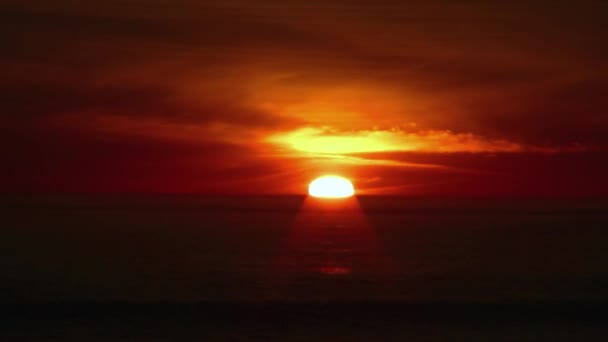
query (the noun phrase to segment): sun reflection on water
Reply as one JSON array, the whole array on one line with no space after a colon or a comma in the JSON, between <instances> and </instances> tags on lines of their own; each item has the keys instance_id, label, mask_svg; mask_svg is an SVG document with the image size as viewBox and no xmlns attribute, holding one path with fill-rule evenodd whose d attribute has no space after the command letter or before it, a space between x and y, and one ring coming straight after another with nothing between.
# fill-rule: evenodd
<instances>
[{"instance_id":1,"label":"sun reflection on water","mask_svg":"<svg viewBox=\"0 0 608 342\"><path fill-rule=\"evenodd\" d=\"M353 284L358 286L358 279L380 279L390 272L390 262L379 242L375 232L368 222L356 198L352 197L338 200L308 197L304 202L294 222L283 243L282 250L277 260L275 274L283 280L282 291L287 291L288 295L295 293L299 296L312 290L327 291L331 288L332 296L347 296ZM315 296L330 296L328 293L314 293Z\"/></svg>"}]
</instances>

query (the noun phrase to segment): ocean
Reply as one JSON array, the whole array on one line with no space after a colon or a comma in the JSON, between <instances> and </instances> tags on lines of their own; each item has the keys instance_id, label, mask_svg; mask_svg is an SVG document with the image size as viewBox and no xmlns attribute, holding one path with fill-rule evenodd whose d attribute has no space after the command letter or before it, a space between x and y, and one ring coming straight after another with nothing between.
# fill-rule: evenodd
<instances>
[{"instance_id":1,"label":"ocean","mask_svg":"<svg viewBox=\"0 0 608 342\"><path fill-rule=\"evenodd\" d=\"M300 196L247 196L117 195L7 196L2 197L2 227L0 231L0 301L7 309L2 329L8 338L51 338L55 337L153 339L191 338L238 339L380 339L403 338L443 340L447 337L477 339L592 338L603 336L604 321L599 318L605 310L608 293L608 201L580 200L429 199L394 197L360 196L344 200L323 200Z\"/></svg>"}]
</instances>

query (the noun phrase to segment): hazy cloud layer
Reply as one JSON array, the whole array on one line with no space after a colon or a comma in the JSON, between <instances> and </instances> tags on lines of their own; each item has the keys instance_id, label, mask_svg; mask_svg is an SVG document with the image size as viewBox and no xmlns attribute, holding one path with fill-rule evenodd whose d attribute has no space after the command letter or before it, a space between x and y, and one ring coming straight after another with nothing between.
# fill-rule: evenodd
<instances>
[{"instance_id":1,"label":"hazy cloud layer","mask_svg":"<svg viewBox=\"0 0 608 342\"><path fill-rule=\"evenodd\" d=\"M21 177L21 184L36 189L33 169L48 180L65 178L64 189L89 189L96 179L124 179L123 188L142 165L172 163L188 171L179 188L207 191L214 179L228 179L232 190L250 178L268 186L267 175L277 175L284 184L298 182L329 167L348 173L345 165L385 169L386 180L401 172L414 172L423 184L435 176L422 176L415 164L447 165L447 169L493 169L490 165L469 162L460 152L483 154L537 154L530 163L552 165L545 152L569 155L552 157L570 160L572 154L579 154L578 163L600 163L608 145L608 54L607 5L605 1L558 2L414 1L190 1L68 1L6 0L0 6L0 66L4 72L0 84L0 130L11 177ZM370 155L351 156L340 166L278 151L276 145L266 143L269 137L284 136L310 128L318 130L331 125L338 136L354 132L406 132L388 137L394 141L418 141L419 148L405 151L442 154L430 162L402 159L399 148L370 152L385 152L382 165ZM122 170L119 176L92 176L80 188L74 175L79 160L87 160L101 154L98 170ZM153 168L149 180L136 189L171 189L164 177L170 177L170 166ZM127 159L114 152L122 146L139 146ZM596 174L586 167L591 185ZM510 170L511 174L531 174L524 170ZM171 161L185 152L190 157ZM608 183L598 180L600 190ZM203 173L208 181L195 178Z\"/></svg>"}]
</instances>

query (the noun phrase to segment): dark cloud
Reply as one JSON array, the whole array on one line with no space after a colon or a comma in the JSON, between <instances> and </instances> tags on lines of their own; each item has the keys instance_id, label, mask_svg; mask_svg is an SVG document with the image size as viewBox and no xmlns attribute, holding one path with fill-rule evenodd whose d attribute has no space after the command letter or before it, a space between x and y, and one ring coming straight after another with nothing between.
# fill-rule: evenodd
<instances>
[{"instance_id":1,"label":"dark cloud","mask_svg":"<svg viewBox=\"0 0 608 342\"><path fill-rule=\"evenodd\" d=\"M3 144L0 148L3 167L0 171L0 192L7 192L47 192L127 192L194 193L198 192L261 193L276 193L288 188L293 181L275 161L257 158L254 150L245 146L222 143L191 143L150 139L109 136L101 134L93 135L87 132L63 131L55 130L51 132L43 128L29 129L27 136L13 131L10 146Z\"/></svg>"},{"instance_id":2,"label":"dark cloud","mask_svg":"<svg viewBox=\"0 0 608 342\"><path fill-rule=\"evenodd\" d=\"M481 113L476 119L478 123L485 131L494 136L504 136L508 134L509 138L530 142L549 145L554 144L582 143L595 148L604 148L608 145L605 130L608 125L608 82L604 79L593 79L569 82L565 84L527 93L511 94L502 99L491 102L480 103Z\"/></svg>"},{"instance_id":3,"label":"dark cloud","mask_svg":"<svg viewBox=\"0 0 608 342\"><path fill-rule=\"evenodd\" d=\"M527 154L479 154L465 153L443 154L397 153L370 155L366 157L405 161L412 163L434 164L445 165L443 169L424 169L369 166L365 171L361 171L363 184L371 192L378 191L415 196L447 196L516 197L526 196L535 197L605 197L608 193L608 181L605 176L608 172L607 154L598 152L588 153L567 153L547 155Z\"/></svg>"},{"instance_id":4,"label":"dark cloud","mask_svg":"<svg viewBox=\"0 0 608 342\"><path fill-rule=\"evenodd\" d=\"M296 50L318 50L339 51L349 46L329 34L272 20L267 16L260 16L241 10L209 6L202 6L195 12L186 8L181 12L169 13L153 7L153 11L143 15L136 10L126 11L122 8L117 8L115 13L96 13L47 9L41 10L34 7L25 8L18 5L0 7L0 13L6 18L0 25L6 32L9 44L4 47L8 55L14 54L20 58L27 57L30 50L30 58L42 57L46 59L50 56L36 56L36 52L45 51L52 56L77 53L79 48L95 41L110 50L101 51L100 59L110 57L121 52L121 48L134 44L141 50L148 52L152 50L156 53L152 56L137 55L141 58L164 58L179 49L194 49L203 58L213 49L231 49L250 50L250 54L262 50L272 50L276 53L290 53ZM54 47L43 43L51 41Z\"/></svg>"},{"instance_id":5,"label":"dark cloud","mask_svg":"<svg viewBox=\"0 0 608 342\"><path fill-rule=\"evenodd\" d=\"M282 125L293 124L294 120L287 118L279 118L273 114L241 104L236 93L232 103L225 98L204 97L200 99L182 99L174 88L157 86L137 85L102 85L90 84L85 80L80 80L80 84L73 81L67 82L59 80L53 82L0 84L0 102L3 103L4 122L24 122L34 119L50 119L67 114L83 117L101 115L112 115L133 118L154 118L178 123L203 124L213 122L219 122L252 127L266 127L270 128Z\"/></svg>"},{"instance_id":6,"label":"dark cloud","mask_svg":"<svg viewBox=\"0 0 608 342\"><path fill-rule=\"evenodd\" d=\"M169 111L171 91L167 89L155 88L134 88L123 86L110 86L106 87L84 84L80 85L74 84L10 84L0 88L0 100L4 105L5 114L19 116L45 116L87 111L100 111L112 113L140 113L163 114Z\"/></svg>"}]
</instances>

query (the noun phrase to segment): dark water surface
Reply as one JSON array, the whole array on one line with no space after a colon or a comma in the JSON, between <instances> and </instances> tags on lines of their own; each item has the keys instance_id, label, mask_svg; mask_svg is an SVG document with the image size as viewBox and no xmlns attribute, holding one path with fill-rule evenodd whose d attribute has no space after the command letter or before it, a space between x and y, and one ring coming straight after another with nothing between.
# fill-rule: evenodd
<instances>
[{"instance_id":1,"label":"dark water surface","mask_svg":"<svg viewBox=\"0 0 608 342\"><path fill-rule=\"evenodd\" d=\"M596 313L603 312L608 298L608 205L607 201L505 200L444 200L368 197L330 202L301 197L92 196L6 197L1 199L3 221L0 230L0 300L8 310L3 331L11 337L64 337L70 333L85 338L170 338L176 334L184 338L289 338L364 339L405 337L439 339L449 336L456 338L593 338L603 336L603 322ZM37 329L24 329L33 320L39 324ZM202 322L213 323L214 329L202 329Z\"/></svg>"}]
</instances>

